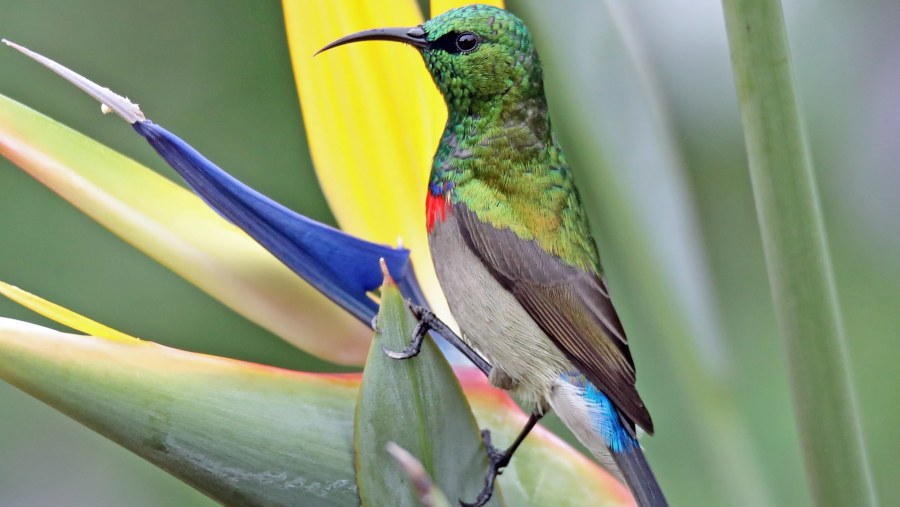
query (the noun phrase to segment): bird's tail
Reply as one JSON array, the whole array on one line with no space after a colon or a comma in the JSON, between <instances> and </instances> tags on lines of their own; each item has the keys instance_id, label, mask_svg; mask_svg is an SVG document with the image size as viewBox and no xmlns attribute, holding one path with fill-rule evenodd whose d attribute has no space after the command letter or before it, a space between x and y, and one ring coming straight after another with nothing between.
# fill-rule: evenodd
<instances>
[{"instance_id":1,"label":"bird's tail","mask_svg":"<svg viewBox=\"0 0 900 507\"><path fill-rule=\"evenodd\" d=\"M549 400L552 408L579 439L605 468L625 482L632 493L639 507L667 507L668 504L654 475L632 430L628 429L610 400L581 374L574 373L561 376L562 382L555 387Z\"/></svg>"},{"instance_id":2,"label":"bird's tail","mask_svg":"<svg viewBox=\"0 0 900 507\"><path fill-rule=\"evenodd\" d=\"M625 482L631 491L639 507L667 507L668 504L660 487L649 465L639 444L635 440L632 445L628 445L616 452L610 453Z\"/></svg>"}]
</instances>

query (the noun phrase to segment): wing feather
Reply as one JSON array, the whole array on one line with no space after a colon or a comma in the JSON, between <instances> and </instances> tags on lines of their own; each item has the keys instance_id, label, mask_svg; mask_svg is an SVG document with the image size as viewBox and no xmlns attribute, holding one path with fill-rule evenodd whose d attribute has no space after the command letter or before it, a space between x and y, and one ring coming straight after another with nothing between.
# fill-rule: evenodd
<instances>
[{"instance_id":1,"label":"wing feather","mask_svg":"<svg viewBox=\"0 0 900 507\"><path fill-rule=\"evenodd\" d=\"M600 274L582 270L565 263L559 258L545 251L533 240L521 240L512 230L496 228L482 221L462 203L454 203L453 207L458 226L467 245L505 289L513 295L554 343L585 376L609 397L630 423L636 424L649 433L653 433L652 420L635 387L635 368L628 348L626 336L609 296L605 281Z\"/></svg>"}]
</instances>

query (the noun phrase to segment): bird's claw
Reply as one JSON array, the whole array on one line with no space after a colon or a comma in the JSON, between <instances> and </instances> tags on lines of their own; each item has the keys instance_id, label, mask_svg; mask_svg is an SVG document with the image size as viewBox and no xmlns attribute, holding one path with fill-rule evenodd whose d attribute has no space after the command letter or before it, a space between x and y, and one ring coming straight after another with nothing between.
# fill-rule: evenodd
<instances>
[{"instance_id":1,"label":"bird's claw","mask_svg":"<svg viewBox=\"0 0 900 507\"><path fill-rule=\"evenodd\" d=\"M490 429L483 429L481 432L482 441L486 449L492 466L498 469L497 472L498 475L502 473L502 469L508 465L511 459L512 454L506 449L503 450L499 449L492 444Z\"/></svg>"},{"instance_id":2,"label":"bird's claw","mask_svg":"<svg viewBox=\"0 0 900 507\"><path fill-rule=\"evenodd\" d=\"M404 360L412 358L418 355L421 351L421 347L414 348L412 343L411 345L402 351L399 352L391 350L386 347L382 346L383 353L388 357L392 359L399 360Z\"/></svg>"},{"instance_id":3,"label":"bird's claw","mask_svg":"<svg viewBox=\"0 0 900 507\"><path fill-rule=\"evenodd\" d=\"M399 352L393 351L382 346L383 353L394 360L403 360L415 357L421 352L421 348L424 340L424 337L428 330L427 322L420 321L414 329L412 339L409 345L403 351Z\"/></svg>"},{"instance_id":4,"label":"bird's claw","mask_svg":"<svg viewBox=\"0 0 900 507\"><path fill-rule=\"evenodd\" d=\"M501 474L504 469L509 463L513 453L508 450L500 450L492 444L490 430L485 429L481 431L482 440L486 448L489 459L489 469L485 479L485 485L473 504L460 500L461 507L483 507L492 498L495 483L497 476Z\"/></svg>"}]
</instances>

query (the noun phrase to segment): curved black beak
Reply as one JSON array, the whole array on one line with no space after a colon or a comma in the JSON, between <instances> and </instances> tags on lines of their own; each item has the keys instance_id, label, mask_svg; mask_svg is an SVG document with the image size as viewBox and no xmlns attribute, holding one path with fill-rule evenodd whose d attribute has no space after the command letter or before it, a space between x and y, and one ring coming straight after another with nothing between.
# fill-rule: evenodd
<instances>
[{"instance_id":1,"label":"curved black beak","mask_svg":"<svg viewBox=\"0 0 900 507\"><path fill-rule=\"evenodd\" d=\"M419 49L427 48L429 44L425 37L425 30L420 26L409 28L380 28L362 31L352 34L343 37L330 43L315 53L314 56L335 47L350 43L373 40L390 41L406 43L411 45Z\"/></svg>"}]
</instances>

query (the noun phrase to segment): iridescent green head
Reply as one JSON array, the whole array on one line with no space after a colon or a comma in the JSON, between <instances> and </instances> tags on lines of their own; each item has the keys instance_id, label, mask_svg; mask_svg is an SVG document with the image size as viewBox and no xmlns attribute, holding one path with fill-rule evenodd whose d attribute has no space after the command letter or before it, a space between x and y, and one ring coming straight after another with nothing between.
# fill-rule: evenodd
<instances>
[{"instance_id":1,"label":"iridescent green head","mask_svg":"<svg viewBox=\"0 0 900 507\"><path fill-rule=\"evenodd\" d=\"M414 28L389 28L369 30L349 35L329 44L322 51L344 44L366 40L387 40L407 43L419 49L436 84L444 96L450 111L458 113L480 112L484 107L496 107L498 103L519 101L530 96L543 96L541 67L530 34L520 19L505 10L485 5L472 5L448 11Z\"/></svg>"}]
</instances>

